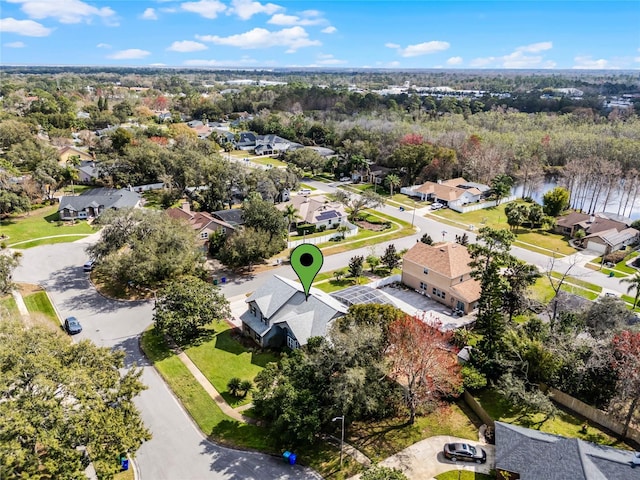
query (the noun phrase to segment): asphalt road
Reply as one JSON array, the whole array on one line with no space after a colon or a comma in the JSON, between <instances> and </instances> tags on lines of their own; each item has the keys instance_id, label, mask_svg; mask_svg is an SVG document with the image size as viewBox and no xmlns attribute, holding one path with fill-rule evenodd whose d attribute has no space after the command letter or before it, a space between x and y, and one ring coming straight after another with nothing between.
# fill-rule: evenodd
<instances>
[{"instance_id":1,"label":"asphalt road","mask_svg":"<svg viewBox=\"0 0 640 480\"><path fill-rule=\"evenodd\" d=\"M88 238L78 242L42 246L24 250L20 265L14 272L14 281L39 284L46 288L62 319L73 314L82 322L83 330L73 340L88 339L101 346L123 349L126 353L126 366L138 365L143 368L142 382L149 387L136 400L145 423L153 435L153 439L142 445L135 459L142 480L176 480L225 479L244 480L321 478L315 471L298 466L289 466L278 458L258 453L233 450L216 445L206 440L156 371L146 360L138 346L139 335L151 322L153 305L149 302L121 302L108 299L98 294L88 280L88 274L82 271L82 265L88 258L84 250L92 239Z\"/></svg>"}]
</instances>

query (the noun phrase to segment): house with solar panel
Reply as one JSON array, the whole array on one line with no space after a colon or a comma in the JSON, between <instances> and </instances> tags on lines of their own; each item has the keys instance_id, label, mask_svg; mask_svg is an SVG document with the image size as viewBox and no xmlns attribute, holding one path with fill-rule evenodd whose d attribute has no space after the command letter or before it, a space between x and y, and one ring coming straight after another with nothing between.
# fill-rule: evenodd
<instances>
[{"instance_id":1,"label":"house with solar panel","mask_svg":"<svg viewBox=\"0 0 640 480\"><path fill-rule=\"evenodd\" d=\"M347 215L344 205L339 202L332 202L323 196L308 196L298 195L293 197L287 202L282 203L275 205L279 210L284 211L288 205L293 205L298 212L299 218L298 223L304 223L314 225L318 231L323 226L327 229L337 228L338 226L347 222Z\"/></svg>"},{"instance_id":2,"label":"house with solar panel","mask_svg":"<svg viewBox=\"0 0 640 480\"><path fill-rule=\"evenodd\" d=\"M267 282L246 299L247 309L240 317L243 334L251 338L262 347L280 348L285 346L294 349L306 344L309 338L316 336L325 336L330 326L334 321L347 313L347 307L326 293L311 286L309 297L306 298L302 285L297 282L274 274Z\"/></svg>"}]
</instances>

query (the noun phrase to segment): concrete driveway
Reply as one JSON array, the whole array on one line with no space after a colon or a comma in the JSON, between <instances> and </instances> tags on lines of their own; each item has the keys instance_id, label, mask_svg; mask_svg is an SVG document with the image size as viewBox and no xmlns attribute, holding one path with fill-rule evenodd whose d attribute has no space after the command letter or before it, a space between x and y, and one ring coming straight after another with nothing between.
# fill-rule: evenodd
<instances>
[{"instance_id":1,"label":"concrete driveway","mask_svg":"<svg viewBox=\"0 0 640 480\"><path fill-rule=\"evenodd\" d=\"M97 293L81 266L88 258L84 250L92 240L86 239L77 242L42 246L24 250L20 266L14 271L14 281L39 284L46 288L61 318L71 315L77 316L83 326L83 332L74 336L74 341L88 339L100 346L125 350L125 366L139 365L143 370L142 381L148 388L135 399L145 424L152 431L153 438L141 446L135 460L141 480L189 480L212 479L219 480L238 479L321 479L317 473L307 468L287 465L279 458L259 453L234 450L211 443L205 438L157 372L149 363L139 347L140 335L152 322L152 302L125 302L110 300Z\"/></svg>"},{"instance_id":2,"label":"concrete driveway","mask_svg":"<svg viewBox=\"0 0 640 480\"><path fill-rule=\"evenodd\" d=\"M488 474L495 465L495 447L491 445L480 444L462 438L447 436L435 436L430 438L423 440L380 462L383 466L400 469L410 480L431 480L437 475L452 470L464 470ZM456 442L469 443L475 446L480 446L487 452L487 461L484 465L471 462L455 462L445 459L442 452L445 443L454 443ZM356 480L360 476L356 476L351 479Z\"/></svg>"}]
</instances>

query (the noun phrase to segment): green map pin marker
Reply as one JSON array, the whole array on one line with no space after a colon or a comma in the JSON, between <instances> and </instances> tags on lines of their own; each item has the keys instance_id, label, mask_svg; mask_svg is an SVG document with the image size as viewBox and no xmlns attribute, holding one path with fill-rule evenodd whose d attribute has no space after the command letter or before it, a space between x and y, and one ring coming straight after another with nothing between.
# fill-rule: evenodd
<instances>
[{"instance_id":1,"label":"green map pin marker","mask_svg":"<svg viewBox=\"0 0 640 480\"><path fill-rule=\"evenodd\" d=\"M291 254L290 261L293 268L303 286L306 299L308 301L309 291L312 283L317 274L320 270L323 264L323 255L320 249L316 246L312 244L301 244L294 249Z\"/></svg>"}]
</instances>

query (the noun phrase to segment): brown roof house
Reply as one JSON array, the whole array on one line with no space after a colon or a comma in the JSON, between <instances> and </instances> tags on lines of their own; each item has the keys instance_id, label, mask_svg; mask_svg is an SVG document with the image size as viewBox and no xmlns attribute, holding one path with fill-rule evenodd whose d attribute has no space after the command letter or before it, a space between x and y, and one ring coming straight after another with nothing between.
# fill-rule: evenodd
<instances>
[{"instance_id":1,"label":"brown roof house","mask_svg":"<svg viewBox=\"0 0 640 480\"><path fill-rule=\"evenodd\" d=\"M474 310L480 297L480 283L471 277L470 256L465 246L455 243L442 243L430 246L418 241L403 257L402 276L402 283L431 298L449 307L454 311L460 311L467 314Z\"/></svg>"},{"instance_id":2,"label":"brown roof house","mask_svg":"<svg viewBox=\"0 0 640 480\"><path fill-rule=\"evenodd\" d=\"M210 214L206 212L191 212L189 202L185 201L180 208L171 208L166 210L166 213L172 218L185 221L190 224L193 229L198 233L200 240L206 242L212 233L221 229L228 235L232 233L235 229L233 226L226 222L215 218Z\"/></svg>"},{"instance_id":3,"label":"brown roof house","mask_svg":"<svg viewBox=\"0 0 640 480\"><path fill-rule=\"evenodd\" d=\"M572 237L581 229L587 234L582 241L585 248L601 254L607 254L611 252L625 247L638 241L640 232L634 229L629 227L631 220L624 217L604 213L600 213L593 215L577 212L572 212L559 218L556 224L555 230L559 233Z\"/></svg>"},{"instance_id":4,"label":"brown roof house","mask_svg":"<svg viewBox=\"0 0 640 480\"><path fill-rule=\"evenodd\" d=\"M448 180L435 182L426 182L413 190L424 200L436 201L448 206L453 207L478 202L486 197L490 190L489 186L473 182L467 182L464 178L460 177Z\"/></svg>"}]
</instances>

